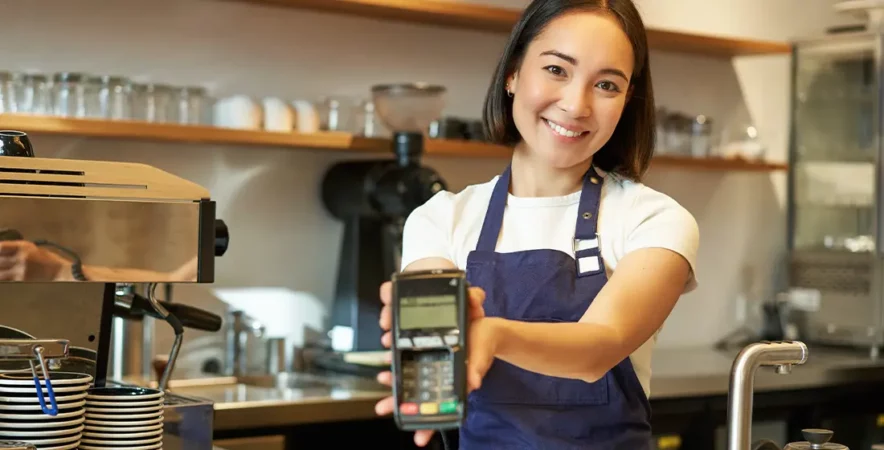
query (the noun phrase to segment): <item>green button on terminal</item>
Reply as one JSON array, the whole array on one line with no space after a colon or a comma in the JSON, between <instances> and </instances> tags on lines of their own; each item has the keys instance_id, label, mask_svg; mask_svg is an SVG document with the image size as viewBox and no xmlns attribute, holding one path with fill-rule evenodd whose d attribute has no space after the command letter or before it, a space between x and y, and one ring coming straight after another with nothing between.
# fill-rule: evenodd
<instances>
[{"instance_id":1,"label":"green button on terminal","mask_svg":"<svg viewBox=\"0 0 884 450\"><path fill-rule=\"evenodd\" d=\"M440 414L451 414L457 412L457 401L450 401L448 402L444 402L440 404Z\"/></svg>"}]
</instances>

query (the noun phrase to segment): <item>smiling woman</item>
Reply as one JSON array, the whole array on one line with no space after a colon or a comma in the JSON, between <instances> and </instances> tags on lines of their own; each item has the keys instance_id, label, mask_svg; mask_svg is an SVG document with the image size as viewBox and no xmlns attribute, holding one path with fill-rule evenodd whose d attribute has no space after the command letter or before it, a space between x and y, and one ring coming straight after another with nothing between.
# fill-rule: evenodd
<instances>
[{"instance_id":1,"label":"smiling woman","mask_svg":"<svg viewBox=\"0 0 884 450\"><path fill-rule=\"evenodd\" d=\"M469 332L468 380L471 390L466 421L460 432L460 449L554 449L645 450L652 448L649 404L651 355L657 333L682 294L696 287L694 272L700 234L693 216L671 198L640 183L654 148L654 102L645 29L634 4L628 0L534 0L514 29L489 88L484 111L487 133L496 143L514 146L512 160L500 176L455 193L442 191L410 215L404 229L402 263L404 271L455 267L466 270L474 305ZM392 412L394 400L388 397L377 405L379 415ZM383 308L380 325L389 330L389 307ZM425 446L432 433L419 431L414 439ZM389 284L381 289L382 302L390 302ZM379 378L389 384L389 372ZM389 346L389 333L382 340Z\"/></svg>"},{"instance_id":2,"label":"smiling woman","mask_svg":"<svg viewBox=\"0 0 884 450\"><path fill-rule=\"evenodd\" d=\"M539 152L547 151L553 167L573 166L576 161L585 162L591 158L595 166L606 171L614 171L630 180L640 180L650 161L655 143L655 109L647 42L641 17L630 1L579 1L535 2L515 28L494 75L485 104L486 127L493 141L503 145L532 148ZM543 139L550 139L550 130L571 139L545 144ZM580 150L563 151L558 143L580 145Z\"/></svg>"}]
</instances>

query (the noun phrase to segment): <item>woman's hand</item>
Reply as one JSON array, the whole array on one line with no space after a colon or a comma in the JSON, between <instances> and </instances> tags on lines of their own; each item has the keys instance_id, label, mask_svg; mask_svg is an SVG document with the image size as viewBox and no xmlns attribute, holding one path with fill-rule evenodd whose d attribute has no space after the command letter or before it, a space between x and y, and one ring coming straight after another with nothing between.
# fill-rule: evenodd
<instances>
[{"instance_id":1,"label":"woman's hand","mask_svg":"<svg viewBox=\"0 0 884 450\"><path fill-rule=\"evenodd\" d=\"M483 305L485 294L482 289L472 286L469 290L469 315L470 324L468 344L468 391L478 388L494 357L496 346L493 329L494 319L485 317ZM391 282L386 282L381 286L380 293L381 300L384 305L382 309L379 324L385 332L381 339L384 346L390 349L392 342L392 334L390 330L392 325L392 314L391 309L392 287ZM390 396L383 399L377 403L375 408L378 415L385 415L393 413L395 404L394 396ZM421 430L415 433L415 444L421 447L425 446L431 439L434 432L430 430ZM378 382L391 387L393 380L391 370L378 374Z\"/></svg>"},{"instance_id":2,"label":"woman's hand","mask_svg":"<svg viewBox=\"0 0 884 450\"><path fill-rule=\"evenodd\" d=\"M64 274L70 272L71 262L49 250L38 247L33 242L20 240L18 241L0 241L0 281L53 281L65 278Z\"/></svg>"}]
</instances>

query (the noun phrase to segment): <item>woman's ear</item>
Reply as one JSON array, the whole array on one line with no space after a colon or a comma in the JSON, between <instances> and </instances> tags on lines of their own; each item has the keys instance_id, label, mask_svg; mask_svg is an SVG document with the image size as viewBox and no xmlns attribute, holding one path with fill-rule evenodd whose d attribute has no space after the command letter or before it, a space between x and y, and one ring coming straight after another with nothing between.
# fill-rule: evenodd
<instances>
[{"instance_id":1,"label":"woman's ear","mask_svg":"<svg viewBox=\"0 0 884 450\"><path fill-rule=\"evenodd\" d=\"M505 88L508 94L511 96L514 94L517 88L518 76L517 74L511 74L507 79Z\"/></svg>"}]
</instances>

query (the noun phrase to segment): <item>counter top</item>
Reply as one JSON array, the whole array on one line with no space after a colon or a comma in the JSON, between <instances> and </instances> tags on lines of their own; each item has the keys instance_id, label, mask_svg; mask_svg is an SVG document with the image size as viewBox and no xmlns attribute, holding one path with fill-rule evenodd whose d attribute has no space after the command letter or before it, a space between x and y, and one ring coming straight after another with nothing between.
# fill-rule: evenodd
<instances>
[{"instance_id":1,"label":"counter top","mask_svg":"<svg viewBox=\"0 0 884 450\"><path fill-rule=\"evenodd\" d=\"M731 367L740 349L724 351L702 348L688 349L664 349L656 350L653 357L651 383L651 400L704 396L727 395ZM884 358L872 359L868 350L841 350L811 347L806 364L794 366L788 375L777 374L772 367L762 367L756 372L754 392L778 391L824 387L878 380L884 382Z\"/></svg>"},{"instance_id":2,"label":"counter top","mask_svg":"<svg viewBox=\"0 0 884 450\"><path fill-rule=\"evenodd\" d=\"M374 404L389 393L389 389L370 380L341 375L307 378L297 377L282 384L261 386L244 379L209 385L198 385L199 381L172 381L171 391L184 395L204 398L215 402L215 430L222 430L291 425L317 422L355 420L375 418ZM659 400L724 395L728 392L730 369L738 350L724 351L702 348L689 349L660 349L655 351L652 367L651 400ZM792 373L787 375L776 374L772 368L762 368L756 373L755 392L816 388L884 379L884 360L870 358L868 352L854 352L811 348L807 364L793 367Z\"/></svg>"}]
</instances>

